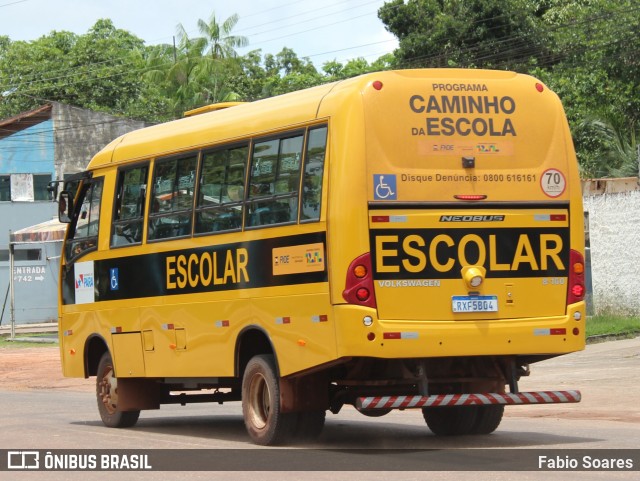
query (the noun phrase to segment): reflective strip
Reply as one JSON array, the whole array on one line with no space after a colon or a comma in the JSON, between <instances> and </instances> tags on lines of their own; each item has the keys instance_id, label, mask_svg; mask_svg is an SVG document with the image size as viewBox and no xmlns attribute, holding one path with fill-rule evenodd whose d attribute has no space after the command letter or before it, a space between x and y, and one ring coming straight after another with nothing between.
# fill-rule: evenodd
<instances>
[{"instance_id":1,"label":"reflective strip","mask_svg":"<svg viewBox=\"0 0 640 481\"><path fill-rule=\"evenodd\" d=\"M514 404L522 404L525 402L523 398L519 396L510 396L510 397L513 401Z\"/></svg>"},{"instance_id":2,"label":"reflective strip","mask_svg":"<svg viewBox=\"0 0 640 481\"><path fill-rule=\"evenodd\" d=\"M452 406L489 405L512 405L535 404L574 403L580 402L581 396L580 391L573 390L569 391L544 391L513 393L489 393L436 395L428 396L399 396L367 397L357 398L355 406L359 409L397 409Z\"/></svg>"},{"instance_id":3,"label":"reflective strip","mask_svg":"<svg viewBox=\"0 0 640 481\"><path fill-rule=\"evenodd\" d=\"M440 405L449 406L454 404L450 401L453 399L453 395L448 394L450 395L445 395L445 397L437 404Z\"/></svg>"},{"instance_id":4,"label":"reflective strip","mask_svg":"<svg viewBox=\"0 0 640 481\"><path fill-rule=\"evenodd\" d=\"M361 398L359 399L360 403L360 409L368 409L371 402L373 398Z\"/></svg>"},{"instance_id":5,"label":"reflective strip","mask_svg":"<svg viewBox=\"0 0 640 481\"><path fill-rule=\"evenodd\" d=\"M477 400L478 402L474 404L492 404L491 399L495 399L491 395L477 394L475 397L474 401Z\"/></svg>"}]
</instances>

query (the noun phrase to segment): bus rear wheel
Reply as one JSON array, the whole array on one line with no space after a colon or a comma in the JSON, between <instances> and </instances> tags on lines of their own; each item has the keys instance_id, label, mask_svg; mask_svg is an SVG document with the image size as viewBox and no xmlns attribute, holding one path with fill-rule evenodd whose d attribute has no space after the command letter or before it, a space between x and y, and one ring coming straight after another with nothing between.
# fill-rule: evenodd
<instances>
[{"instance_id":1,"label":"bus rear wheel","mask_svg":"<svg viewBox=\"0 0 640 481\"><path fill-rule=\"evenodd\" d=\"M294 433L298 418L297 413L281 413L279 382L275 367L275 361L273 355L257 355L250 360L245 370L242 385L242 407L245 426L250 437L258 445L273 445L282 444L290 440Z\"/></svg>"},{"instance_id":2,"label":"bus rear wheel","mask_svg":"<svg viewBox=\"0 0 640 481\"><path fill-rule=\"evenodd\" d=\"M489 434L497 429L502 419L504 411L504 405L485 405L481 406L450 407L436 408L423 408L423 416L428 426L434 434L441 436L466 435L466 434L477 435L484 435Z\"/></svg>"},{"instance_id":3,"label":"bus rear wheel","mask_svg":"<svg viewBox=\"0 0 640 481\"><path fill-rule=\"evenodd\" d=\"M384 416L388 414L393 410L389 409L360 409L356 408L356 409L359 413L368 417L380 417Z\"/></svg>"},{"instance_id":4,"label":"bus rear wheel","mask_svg":"<svg viewBox=\"0 0 640 481\"><path fill-rule=\"evenodd\" d=\"M476 421L472 429L471 434L485 435L494 432L498 427L502 419L504 411L504 405L486 405L482 406L477 406L477 414Z\"/></svg>"},{"instance_id":5,"label":"bus rear wheel","mask_svg":"<svg viewBox=\"0 0 640 481\"><path fill-rule=\"evenodd\" d=\"M476 406L467 406L461 407L458 406L454 407L422 408L423 416L430 430L437 436L454 436L470 434L472 431L477 419L477 411Z\"/></svg>"},{"instance_id":6,"label":"bus rear wheel","mask_svg":"<svg viewBox=\"0 0 640 481\"><path fill-rule=\"evenodd\" d=\"M118 395L117 380L112 359L110 353L106 352L102 356L98 365L96 384L96 393L98 408L104 426L116 428L130 427L136 424L140 414L140 410L134 411L120 411L118 405Z\"/></svg>"}]
</instances>

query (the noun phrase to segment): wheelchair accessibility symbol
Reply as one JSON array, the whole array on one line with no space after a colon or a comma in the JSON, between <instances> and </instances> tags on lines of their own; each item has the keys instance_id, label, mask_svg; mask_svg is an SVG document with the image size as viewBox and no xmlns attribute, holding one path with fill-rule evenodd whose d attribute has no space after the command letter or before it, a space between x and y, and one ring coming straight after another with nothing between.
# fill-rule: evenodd
<instances>
[{"instance_id":1,"label":"wheelchair accessibility symbol","mask_svg":"<svg viewBox=\"0 0 640 481\"><path fill-rule=\"evenodd\" d=\"M110 271L110 290L113 291L119 290L119 269L117 268L111 268Z\"/></svg>"},{"instance_id":2,"label":"wheelchair accessibility symbol","mask_svg":"<svg viewBox=\"0 0 640 481\"><path fill-rule=\"evenodd\" d=\"M374 174L374 200L397 200L396 175L390 174Z\"/></svg>"}]
</instances>

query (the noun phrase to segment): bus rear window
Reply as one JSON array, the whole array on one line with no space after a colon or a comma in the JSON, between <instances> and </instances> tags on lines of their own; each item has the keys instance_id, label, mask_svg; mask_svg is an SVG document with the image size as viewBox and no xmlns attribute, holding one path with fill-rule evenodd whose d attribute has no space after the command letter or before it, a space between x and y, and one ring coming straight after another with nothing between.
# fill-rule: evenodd
<instances>
[{"instance_id":1,"label":"bus rear window","mask_svg":"<svg viewBox=\"0 0 640 481\"><path fill-rule=\"evenodd\" d=\"M320 210L322 195L322 183L326 150L327 130L327 126L309 130L307 145L304 171L301 213L301 221L318 221L320 217Z\"/></svg>"},{"instance_id":2,"label":"bus rear window","mask_svg":"<svg viewBox=\"0 0 640 481\"><path fill-rule=\"evenodd\" d=\"M247 227L296 222L298 217L298 207L300 175L304 134L291 137L258 142L254 146L251 171Z\"/></svg>"}]
</instances>

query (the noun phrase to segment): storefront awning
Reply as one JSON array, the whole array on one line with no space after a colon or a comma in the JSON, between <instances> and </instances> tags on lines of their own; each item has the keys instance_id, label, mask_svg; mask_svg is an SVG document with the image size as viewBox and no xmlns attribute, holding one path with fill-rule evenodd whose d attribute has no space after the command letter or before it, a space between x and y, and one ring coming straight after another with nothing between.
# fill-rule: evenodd
<instances>
[{"instance_id":1,"label":"storefront awning","mask_svg":"<svg viewBox=\"0 0 640 481\"><path fill-rule=\"evenodd\" d=\"M50 241L62 241L65 235L67 224L61 223L56 218L48 221L28 227L13 232L10 237L10 243L34 243Z\"/></svg>"}]
</instances>

